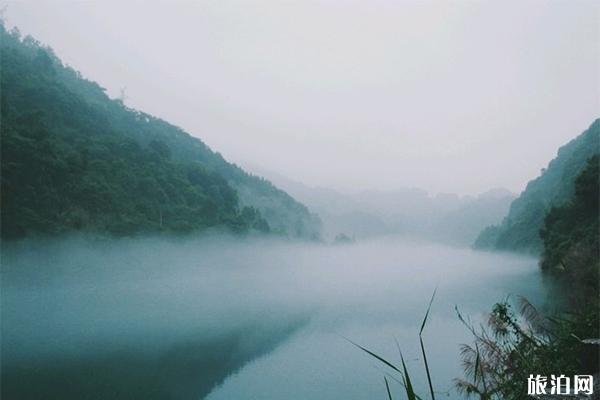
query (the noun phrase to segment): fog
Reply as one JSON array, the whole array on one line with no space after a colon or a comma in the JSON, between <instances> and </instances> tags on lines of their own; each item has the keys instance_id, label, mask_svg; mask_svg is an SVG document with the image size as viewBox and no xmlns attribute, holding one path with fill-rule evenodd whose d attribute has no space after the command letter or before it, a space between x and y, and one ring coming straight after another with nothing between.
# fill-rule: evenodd
<instances>
[{"instance_id":1,"label":"fog","mask_svg":"<svg viewBox=\"0 0 600 400\"><path fill-rule=\"evenodd\" d=\"M116 96L125 88L125 104L165 119L188 130L232 162L257 164L309 185L330 187L339 190L394 190L414 186L435 193L477 194L499 186L517 193L554 157L557 148L586 129L600 110L599 6L597 1L411 2L309 1L305 2L255 1L85 1L8 1L4 17L10 26L14 25L54 48L58 56Z\"/></svg>"},{"instance_id":2,"label":"fog","mask_svg":"<svg viewBox=\"0 0 600 400\"><path fill-rule=\"evenodd\" d=\"M30 240L2 245L2 306L3 394L9 397L18 393L20 399L47 397L67 399L91 398L250 399L290 399L371 398L382 391L382 369L344 338L350 339L396 360L394 336L400 341L419 389L425 384L418 352L417 331L433 289L438 289L425 337L438 391L451 390L451 379L460 375L458 344L470 341L467 331L455 315L454 306L476 320L489 311L492 304L511 293L524 295L537 305L545 304L545 289L534 258L481 253L392 237L346 245L293 242L281 239L206 236L182 239L110 239L74 238L59 240Z\"/></svg>"},{"instance_id":3,"label":"fog","mask_svg":"<svg viewBox=\"0 0 600 400\"><path fill-rule=\"evenodd\" d=\"M474 196L461 196L455 193L443 193L433 194L421 189L413 188L406 188L402 190L356 190L352 193L345 193L322 187L312 187L290 179L278 173L256 166L249 166L250 171L266 178L304 204L319 215L321 222L321 236L326 240L332 240L338 235L342 234L355 239L373 238L394 234L412 238L421 238L446 244L462 246L469 246L473 244L482 230L491 225L498 224L507 215L511 202L515 199L515 195L505 189L496 188Z\"/></svg>"},{"instance_id":4,"label":"fog","mask_svg":"<svg viewBox=\"0 0 600 400\"><path fill-rule=\"evenodd\" d=\"M21 399L112 399L305 400L385 398L384 374L391 373L348 341L356 342L395 362L399 360L395 339L400 343L418 393L427 389L417 334L432 292L438 290L424 336L436 389L444 398L457 399L452 380L461 376L459 345L472 339L456 315L455 306L478 323L484 321L494 303L522 294L542 309L558 306L560 299L546 300L547 285L533 257L477 252L469 248L483 227L501 222L516 195L555 157L558 148L588 128L600 109L600 3L593 1L350 1L92 1L7 1L0 5L5 23L53 48L58 57L128 106L159 117L180 127L249 172L269 179L321 217L321 236L308 234L315 242L286 240L276 224L267 238L255 232L237 236L214 233L111 239L97 235L9 241L2 243L2 397ZM256 190L256 199L236 186L241 206L266 204L263 216L274 215L281 204L290 227L302 227L305 219L318 224L316 216L265 184ZM157 200L157 222L148 220L148 226L164 231L162 201ZM392 390L399 394L402 388L392 379ZM110 220L129 217L116 211Z\"/></svg>"}]
</instances>

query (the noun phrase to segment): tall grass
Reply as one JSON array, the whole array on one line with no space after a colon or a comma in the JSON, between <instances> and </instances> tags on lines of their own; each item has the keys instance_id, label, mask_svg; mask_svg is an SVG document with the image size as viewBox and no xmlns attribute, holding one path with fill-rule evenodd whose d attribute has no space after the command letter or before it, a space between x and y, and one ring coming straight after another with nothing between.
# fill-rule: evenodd
<instances>
[{"instance_id":1,"label":"tall grass","mask_svg":"<svg viewBox=\"0 0 600 400\"><path fill-rule=\"evenodd\" d=\"M474 338L474 345L461 345L461 355L465 379L455 379L456 390L467 398L473 397L483 400L527 399L527 379L529 374L534 373L549 377L553 374L571 376L583 373L590 376L599 370L598 355L600 325L598 308L600 303L593 304L590 308L578 313L560 313L550 316L543 316L526 298L518 297L519 310L514 312L508 298L494 305L487 322L476 325L455 307L458 318L467 328ZM358 344L350 342L400 375L398 380L393 373L384 378L388 400L393 398L388 379L393 379L401 384L408 400L424 400L415 391L399 344L396 340L401 362L399 366ZM436 398L423 338L423 334L436 293L434 290L419 331L419 339L431 400Z\"/></svg>"},{"instance_id":2,"label":"tall grass","mask_svg":"<svg viewBox=\"0 0 600 400\"><path fill-rule=\"evenodd\" d=\"M389 367L400 374L401 381L398 381L403 387L409 400L424 400L421 396L417 395L414 389L400 346L396 339L396 343L400 357L401 363L401 367L397 367L396 365L375 353L356 343L348 339L347 340L351 343L380 362ZM423 337L423 332L426 326L428 318L437 291L437 287L433 293L429 303L419 331L419 340L424 363L430 394L432 400L435 400L435 395L429 365L427 359ZM393 400L387 377L384 376L384 380L388 397L388 399Z\"/></svg>"}]
</instances>

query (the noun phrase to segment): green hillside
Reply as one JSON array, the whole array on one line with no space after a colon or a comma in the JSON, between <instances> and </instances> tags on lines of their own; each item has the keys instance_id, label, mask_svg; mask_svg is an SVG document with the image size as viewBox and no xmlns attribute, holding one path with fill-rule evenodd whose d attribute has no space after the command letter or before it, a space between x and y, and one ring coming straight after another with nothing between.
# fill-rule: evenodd
<instances>
[{"instance_id":1,"label":"green hillside","mask_svg":"<svg viewBox=\"0 0 600 400\"><path fill-rule=\"evenodd\" d=\"M80 73L62 63L51 50L30 37L22 38L16 29L8 33L2 25L0 29L1 63L1 128L2 238L16 238L34 234L53 234L75 231L85 231L123 235L151 232L186 232L219 226L235 232L259 231L306 238L318 238L320 220L304 206L266 180L248 174L210 149L200 140L162 120L125 106L121 101L110 99L99 85L82 77Z\"/></svg>"},{"instance_id":2,"label":"green hillside","mask_svg":"<svg viewBox=\"0 0 600 400\"><path fill-rule=\"evenodd\" d=\"M576 178L586 166L589 159L600 152L600 120L596 119L587 130L570 142L560 148L557 155L539 177L529 182L526 188L521 194L511 205L509 212L500 225L489 227L482 231L474 244L476 248L485 249L508 250L534 254L541 254L543 247L540 231L546 215L552 207L558 207L569 201L574 195Z\"/></svg>"},{"instance_id":3,"label":"green hillside","mask_svg":"<svg viewBox=\"0 0 600 400\"><path fill-rule=\"evenodd\" d=\"M559 207L552 208L545 218L541 235L544 246L541 264L542 268L546 271L566 277L568 282L575 287L581 296L586 299L597 299L600 266L599 225L600 181L600 160L597 154L589 160L586 167L579 175L575 181L575 195L570 201Z\"/></svg>"}]
</instances>

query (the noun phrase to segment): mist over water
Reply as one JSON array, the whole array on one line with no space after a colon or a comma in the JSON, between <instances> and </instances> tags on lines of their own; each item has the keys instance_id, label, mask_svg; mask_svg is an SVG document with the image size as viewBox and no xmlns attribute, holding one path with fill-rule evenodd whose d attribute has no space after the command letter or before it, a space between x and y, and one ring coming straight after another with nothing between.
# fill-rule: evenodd
<instances>
[{"instance_id":1,"label":"mist over water","mask_svg":"<svg viewBox=\"0 0 600 400\"><path fill-rule=\"evenodd\" d=\"M418 330L431 294L437 286L438 291L424 336L436 390L450 391L453 378L461 376L458 344L471 341L467 332L457 319L454 306L476 319L509 294L524 295L535 304L545 303L545 288L534 258L484 253L391 237L345 245L330 245L261 238L244 239L219 236L188 239L125 239L117 240L76 238L47 241L30 240L2 246L2 395L19 394L19 398L52 398L261 399L352 399L385 398L382 367L348 342L345 337L395 361L398 357L394 336L399 340L418 389L426 388L418 343ZM400 386L394 383L392 388L399 393Z\"/></svg>"}]
</instances>

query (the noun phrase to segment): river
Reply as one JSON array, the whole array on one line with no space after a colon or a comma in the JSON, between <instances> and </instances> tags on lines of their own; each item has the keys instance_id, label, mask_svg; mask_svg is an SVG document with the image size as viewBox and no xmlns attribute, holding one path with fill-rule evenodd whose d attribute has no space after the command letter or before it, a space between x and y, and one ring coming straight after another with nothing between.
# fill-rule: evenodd
<instances>
[{"instance_id":1,"label":"river","mask_svg":"<svg viewBox=\"0 0 600 400\"><path fill-rule=\"evenodd\" d=\"M397 338L418 392L426 395L426 381L419 348L418 331L433 291L438 288L424 334L434 384L440 398L455 399L452 380L462 375L458 345L471 342L468 331L457 318L455 307L475 320L482 320L493 304L510 295L524 295L535 304L543 304L547 292L534 258L503 254L494 254L393 237L340 245L292 242L284 240L207 237L191 239L72 239L22 242L2 245L2 399L157 399L260 400L386 399L383 375L392 372L350 343L349 339L399 364ZM402 388L392 378L391 389L399 398Z\"/></svg>"}]
</instances>

